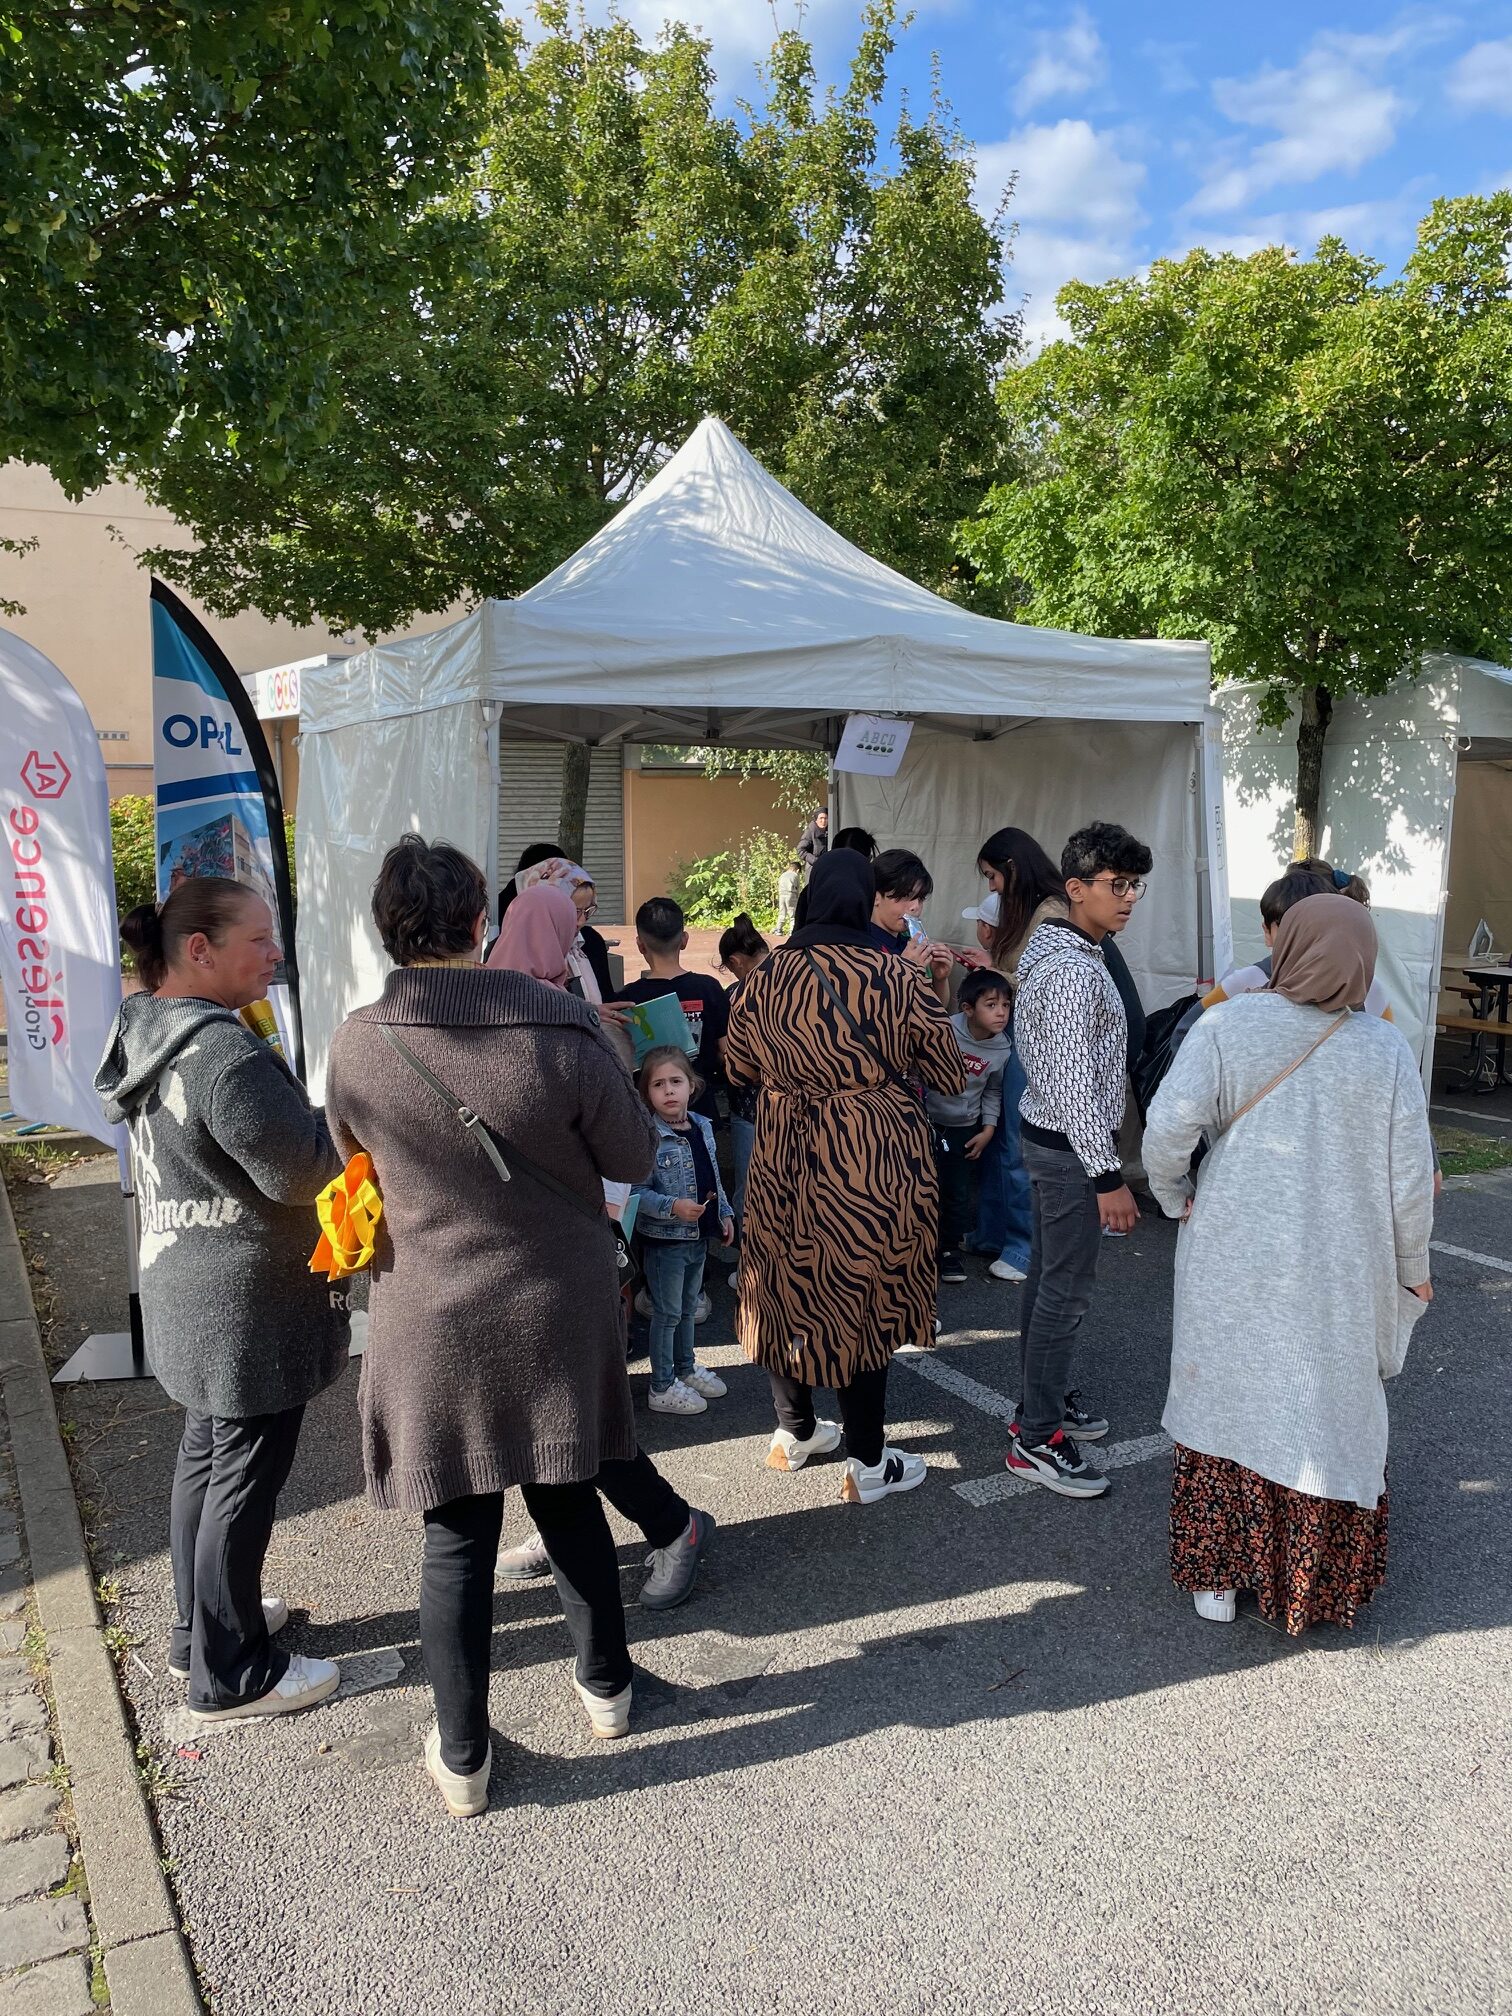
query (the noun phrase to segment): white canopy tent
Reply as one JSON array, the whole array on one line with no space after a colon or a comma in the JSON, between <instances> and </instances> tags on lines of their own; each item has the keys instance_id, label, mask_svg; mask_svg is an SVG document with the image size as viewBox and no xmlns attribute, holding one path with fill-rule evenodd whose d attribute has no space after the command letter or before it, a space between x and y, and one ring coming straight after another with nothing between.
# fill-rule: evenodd
<instances>
[{"instance_id":1,"label":"white canopy tent","mask_svg":"<svg viewBox=\"0 0 1512 2016\"><path fill-rule=\"evenodd\" d=\"M796 501L717 420L707 419L651 483L574 556L515 602L494 601L430 636L372 650L312 672L304 681L298 823L299 939L312 1084L320 1083L329 1036L350 1008L380 992L385 965L368 917L368 896L380 854L404 830L449 837L491 868L500 735L574 741L835 749L847 713L893 713L919 722L897 780L837 779L836 819L871 824L885 844L915 844L937 873L933 928L960 935L953 914L976 894L975 846L996 825L1025 824L1054 850L1074 826L1096 816L1121 820L1150 839L1158 858L1151 894L1130 931L1129 961L1157 1002L1192 985L1227 935L1228 907L1222 872L1219 765L1205 644L1107 641L993 621L941 599L860 552Z\"/></svg>"},{"instance_id":2,"label":"white canopy tent","mask_svg":"<svg viewBox=\"0 0 1512 2016\"><path fill-rule=\"evenodd\" d=\"M1369 885L1381 944L1380 974L1393 1004L1393 1015L1421 1062L1425 1081L1431 1076L1440 970L1445 959L1464 955L1478 917L1491 921L1503 956L1512 942L1512 669L1463 657L1436 655L1425 658L1421 677L1375 699L1337 701L1325 744L1322 799L1324 855L1362 875ZM1220 690L1233 941L1241 963L1264 953L1257 899L1291 856L1296 760L1296 721L1277 731L1258 726L1257 689L1239 686Z\"/></svg>"}]
</instances>

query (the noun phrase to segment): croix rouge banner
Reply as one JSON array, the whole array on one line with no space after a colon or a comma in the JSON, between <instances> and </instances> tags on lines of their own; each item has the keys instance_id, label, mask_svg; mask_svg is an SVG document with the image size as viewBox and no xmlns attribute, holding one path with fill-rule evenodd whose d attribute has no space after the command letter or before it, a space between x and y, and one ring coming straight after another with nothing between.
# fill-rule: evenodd
<instances>
[{"instance_id":1,"label":"croix rouge banner","mask_svg":"<svg viewBox=\"0 0 1512 2016\"><path fill-rule=\"evenodd\" d=\"M22 639L0 629L0 977L7 1022L10 1104L25 1119L69 1126L103 1141L112 1139L92 1083L121 994L106 775L93 725L75 690L52 663Z\"/></svg>"}]
</instances>

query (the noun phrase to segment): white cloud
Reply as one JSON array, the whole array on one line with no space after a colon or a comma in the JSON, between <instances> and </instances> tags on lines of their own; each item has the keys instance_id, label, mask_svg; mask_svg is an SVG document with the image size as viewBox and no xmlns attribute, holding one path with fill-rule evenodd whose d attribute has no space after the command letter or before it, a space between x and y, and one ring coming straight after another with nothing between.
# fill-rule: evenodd
<instances>
[{"instance_id":1,"label":"white cloud","mask_svg":"<svg viewBox=\"0 0 1512 2016\"><path fill-rule=\"evenodd\" d=\"M990 216L1008 179L1018 177L1008 216L1016 228L1006 298L1012 306L1025 302L1025 337L1036 347L1066 332L1053 307L1056 292L1071 279L1095 284L1136 269L1141 262L1139 235L1146 220L1139 196L1146 172L1142 163L1126 155L1119 134L1095 128L1085 120L1064 119L1052 124L1031 124L978 151L977 192L979 207Z\"/></svg>"},{"instance_id":2,"label":"white cloud","mask_svg":"<svg viewBox=\"0 0 1512 2016\"><path fill-rule=\"evenodd\" d=\"M1081 96L1102 82L1107 74L1107 56L1097 27L1086 7L1078 5L1063 27L1038 31L1032 39L1030 61L1014 93L1014 105L1019 112L1025 113L1050 100Z\"/></svg>"},{"instance_id":3,"label":"white cloud","mask_svg":"<svg viewBox=\"0 0 1512 2016\"><path fill-rule=\"evenodd\" d=\"M1426 202L1426 183L1416 180L1393 196L1341 205L1278 211L1201 231L1196 242L1209 253L1229 252L1243 259L1268 246L1284 245L1310 257L1321 237L1339 236L1354 250L1378 256L1410 244L1417 219ZM1169 256L1180 259L1191 247L1184 243L1173 247Z\"/></svg>"},{"instance_id":4,"label":"white cloud","mask_svg":"<svg viewBox=\"0 0 1512 2016\"><path fill-rule=\"evenodd\" d=\"M1272 188L1309 183L1332 171L1354 172L1392 146L1408 103L1387 78L1388 65L1444 32L1441 20L1421 18L1376 35L1353 35L1330 31L1319 34L1293 67L1281 69L1268 65L1246 79L1217 79L1212 92L1219 110L1234 124L1272 130L1276 136L1218 163L1187 208L1195 214L1221 215L1243 209Z\"/></svg>"},{"instance_id":5,"label":"white cloud","mask_svg":"<svg viewBox=\"0 0 1512 2016\"><path fill-rule=\"evenodd\" d=\"M1512 37L1500 40L1480 42L1465 53L1452 67L1448 75L1447 88L1450 99L1463 107L1512 115Z\"/></svg>"}]
</instances>

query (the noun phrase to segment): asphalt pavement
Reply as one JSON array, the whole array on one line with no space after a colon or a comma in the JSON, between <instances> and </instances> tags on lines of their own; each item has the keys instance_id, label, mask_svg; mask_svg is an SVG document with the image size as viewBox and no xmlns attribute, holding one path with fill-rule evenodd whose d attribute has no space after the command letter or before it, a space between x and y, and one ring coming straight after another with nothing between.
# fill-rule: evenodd
<instances>
[{"instance_id":1,"label":"asphalt pavement","mask_svg":"<svg viewBox=\"0 0 1512 2016\"><path fill-rule=\"evenodd\" d=\"M417 1647L418 1519L371 1510L362 1498L353 1370L312 1409L269 1558L267 1584L292 1604L291 1648L343 1660L359 1690L286 1722L192 1731L162 1666L170 1604L165 1515L180 1414L151 1382L64 1392L99 1569L121 1576L123 1618L140 1642L125 1672L154 1773L170 1780L159 1818L196 1960L219 2016L705 2015L832 2008L943 2012L1404 2012L1475 2016L1510 2007L1507 1844L1512 1807L1506 1720L1512 1669L1511 1189L1503 1176L1446 1195L1435 1237L1476 1257L1435 1256L1436 1297L1393 1395L1390 1580L1351 1635L1327 1626L1293 1642L1245 1608L1230 1628L1201 1622L1166 1574L1167 1460L1157 1439L1167 1366L1173 1226L1151 1221L1107 1248L1078 1378L1112 1424L1113 1490L1090 1504L1000 1488L1019 1294L984 1277L947 1292L939 1351L894 1365L891 1434L929 1459L924 1487L869 1508L840 1504L835 1460L784 1477L763 1468L771 1415L762 1377L738 1360L723 1269L700 1353L730 1380L730 1396L688 1422L644 1414L645 1361L631 1367L647 1449L720 1529L694 1599L667 1616L628 1611L638 1680L630 1740L597 1745L568 1687L568 1641L550 1582L499 1590L495 1614L493 1807L481 1821L448 1820L418 1761L430 1707ZM59 1297L55 1356L92 1328L118 1325L123 1278L111 1164L91 1163L30 1194L21 1209ZM642 1580L644 1543L617 1524L627 1603ZM1328 1202L1319 1196L1317 1249L1302 1264L1328 1265ZM505 1542L524 1530L512 1497Z\"/></svg>"}]
</instances>

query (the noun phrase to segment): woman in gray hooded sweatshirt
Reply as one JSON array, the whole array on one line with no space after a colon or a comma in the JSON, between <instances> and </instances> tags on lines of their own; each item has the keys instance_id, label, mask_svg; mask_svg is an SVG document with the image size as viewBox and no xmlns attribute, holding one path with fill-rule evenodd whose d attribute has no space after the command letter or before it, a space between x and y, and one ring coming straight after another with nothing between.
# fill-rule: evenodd
<instances>
[{"instance_id":1,"label":"woman in gray hooded sweatshirt","mask_svg":"<svg viewBox=\"0 0 1512 2016\"><path fill-rule=\"evenodd\" d=\"M225 878L183 882L161 905L142 905L123 921L122 932L146 991L123 1000L96 1082L107 1119L129 1126L139 1204L141 1304L147 1350L158 1382L187 1412L172 1494L170 1535L177 1611L169 1650L169 1671L188 1682L188 1706L200 1721L291 1712L332 1694L341 1677L333 1662L282 1653L271 1640L289 1616L282 1599L262 1597L261 1576L278 1497L292 1467L305 1404L338 1377L347 1360L348 1318L307 1264L319 1233L312 1202L343 1166L324 1122L281 1057L254 1034L236 1012L265 995L280 955L268 906L252 890Z\"/></svg>"}]
</instances>

